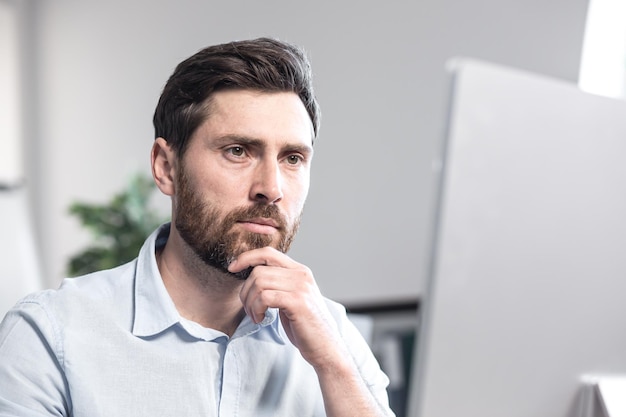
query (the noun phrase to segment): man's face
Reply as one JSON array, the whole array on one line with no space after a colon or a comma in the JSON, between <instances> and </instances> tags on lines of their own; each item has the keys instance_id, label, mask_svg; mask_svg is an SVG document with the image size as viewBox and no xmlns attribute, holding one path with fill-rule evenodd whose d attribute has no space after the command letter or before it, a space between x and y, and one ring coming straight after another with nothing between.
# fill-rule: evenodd
<instances>
[{"instance_id":1,"label":"man's face","mask_svg":"<svg viewBox=\"0 0 626 417\"><path fill-rule=\"evenodd\" d=\"M309 184L310 163L312 156L312 125L302 102L295 93L263 93L244 90L218 92L213 96L208 118L193 135L177 170L174 221L179 234L198 256L208 264L226 272L229 263L240 254L248 250L268 246L287 252L297 231ZM245 280L250 270L237 275Z\"/></svg>"}]
</instances>

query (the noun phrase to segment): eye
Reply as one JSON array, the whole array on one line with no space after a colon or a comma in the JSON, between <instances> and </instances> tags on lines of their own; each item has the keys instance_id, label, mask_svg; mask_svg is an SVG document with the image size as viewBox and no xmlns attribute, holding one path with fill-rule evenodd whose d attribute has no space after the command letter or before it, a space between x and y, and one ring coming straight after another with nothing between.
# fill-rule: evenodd
<instances>
[{"instance_id":1,"label":"eye","mask_svg":"<svg viewBox=\"0 0 626 417\"><path fill-rule=\"evenodd\" d=\"M241 157L245 155L245 149L241 146L233 146L227 149L226 150L226 151L229 155L237 157Z\"/></svg>"},{"instance_id":2,"label":"eye","mask_svg":"<svg viewBox=\"0 0 626 417\"><path fill-rule=\"evenodd\" d=\"M292 155L287 156L286 160L288 164L292 165L296 165L303 162L303 157L299 155L294 154Z\"/></svg>"}]
</instances>

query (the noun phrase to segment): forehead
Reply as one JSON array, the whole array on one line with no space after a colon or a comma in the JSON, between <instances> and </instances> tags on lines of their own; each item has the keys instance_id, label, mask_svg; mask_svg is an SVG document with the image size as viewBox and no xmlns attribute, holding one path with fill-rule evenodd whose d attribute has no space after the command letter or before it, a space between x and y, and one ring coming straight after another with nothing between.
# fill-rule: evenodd
<instances>
[{"instance_id":1,"label":"forehead","mask_svg":"<svg viewBox=\"0 0 626 417\"><path fill-rule=\"evenodd\" d=\"M296 93L290 92L263 92L251 90L227 90L215 93L209 101L207 118L203 124L204 130L212 136L243 136L257 139L287 142L298 142L311 146L313 141L314 132L312 123L304 105Z\"/></svg>"}]
</instances>

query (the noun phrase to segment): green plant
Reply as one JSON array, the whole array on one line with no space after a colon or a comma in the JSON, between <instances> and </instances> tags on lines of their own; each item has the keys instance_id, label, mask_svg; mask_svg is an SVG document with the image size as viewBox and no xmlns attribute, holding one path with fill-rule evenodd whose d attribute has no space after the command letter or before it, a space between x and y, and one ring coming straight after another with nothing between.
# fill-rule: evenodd
<instances>
[{"instance_id":1,"label":"green plant","mask_svg":"<svg viewBox=\"0 0 626 417\"><path fill-rule=\"evenodd\" d=\"M94 236L95 240L93 245L71 257L68 263L68 272L70 276L76 276L104 269L108 269L130 261L136 257L147 236L157 228L165 220L154 211L149 205L151 195L156 188L152 179L144 175L139 174L132 178L127 188L123 192L116 194L108 204L99 205L76 202L71 205L69 209L70 214L77 216L81 222Z\"/></svg>"}]
</instances>

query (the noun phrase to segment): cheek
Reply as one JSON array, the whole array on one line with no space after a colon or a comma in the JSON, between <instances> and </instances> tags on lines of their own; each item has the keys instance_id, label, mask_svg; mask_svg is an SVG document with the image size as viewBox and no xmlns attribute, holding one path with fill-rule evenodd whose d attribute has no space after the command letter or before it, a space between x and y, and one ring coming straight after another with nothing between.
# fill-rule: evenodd
<instances>
[{"instance_id":1,"label":"cheek","mask_svg":"<svg viewBox=\"0 0 626 417\"><path fill-rule=\"evenodd\" d=\"M294 217L300 214L304 206L306 199L308 195L309 187L309 177L307 176L300 179L292 184L289 191L292 198L290 198L290 208L292 213Z\"/></svg>"},{"instance_id":2,"label":"cheek","mask_svg":"<svg viewBox=\"0 0 626 417\"><path fill-rule=\"evenodd\" d=\"M247 190L245 186L245 182L239 177L230 174L225 170L216 169L218 170L206 170L198 176L198 191L202 194L203 198L211 200L219 204L236 202L241 205L241 199L247 197Z\"/></svg>"}]
</instances>

